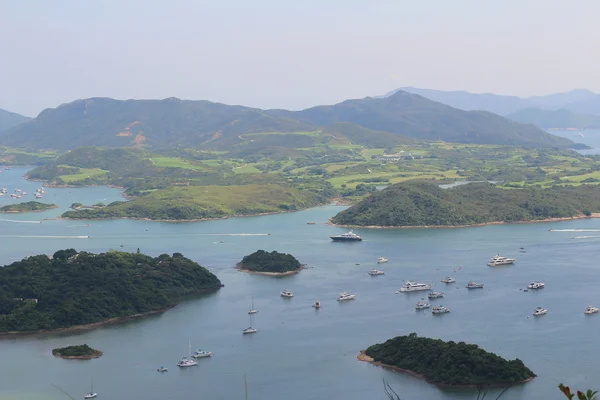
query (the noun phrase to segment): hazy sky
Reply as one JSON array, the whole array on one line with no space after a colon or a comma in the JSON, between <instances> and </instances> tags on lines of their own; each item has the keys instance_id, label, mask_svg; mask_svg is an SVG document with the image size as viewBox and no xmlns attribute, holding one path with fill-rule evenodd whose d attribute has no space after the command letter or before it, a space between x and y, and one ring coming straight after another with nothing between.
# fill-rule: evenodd
<instances>
[{"instance_id":1,"label":"hazy sky","mask_svg":"<svg viewBox=\"0 0 600 400\"><path fill-rule=\"evenodd\" d=\"M400 86L524 95L533 95L584 88L600 92L600 23L600 2L596 0L504 0L500 1L466 0L360 0L167 0L0 0L0 107L34 117L43 109L81 98L100 96L119 98L166 98L201 99L266 108L301 108L384 93Z\"/></svg>"}]
</instances>

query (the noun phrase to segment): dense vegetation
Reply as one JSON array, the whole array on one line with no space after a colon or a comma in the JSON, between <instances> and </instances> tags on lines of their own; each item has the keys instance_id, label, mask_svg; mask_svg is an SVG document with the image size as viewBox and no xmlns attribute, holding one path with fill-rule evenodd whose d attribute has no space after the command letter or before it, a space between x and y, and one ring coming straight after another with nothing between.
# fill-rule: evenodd
<instances>
[{"instance_id":1,"label":"dense vegetation","mask_svg":"<svg viewBox=\"0 0 600 400\"><path fill-rule=\"evenodd\" d=\"M174 305L184 296L220 287L219 279L200 265L178 253L171 256L164 254L155 258L139 253L111 252L96 254L69 249L57 251L52 258L45 255L32 256L0 268L0 332L48 330L98 322L117 317L125 317L141 313L161 310Z\"/></svg>"},{"instance_id":2,"label":"dense vegetation","mask_svg":"<svg viewBox=\"0 0 600 400\"><path fill-rule=\"evenodd\" d=\"M29 201L27 202L23 202L4 206L0 207L0 213L18 213L36 211L42 211L58 207L54 204L47 204L35 201Z\"/></svg>"},{"instance_id":3,"label":"dense vegetation","mask_svg":"<svg viewBox=\"0 0 600 400\"><path fill-rule=\"evenodd\" d=\"M434 183L419 181L411 181L391 186L366 198L357 204L337 214L332 220L335 224L367 226L452 226L478 224L498 221L509 222L539 220L548 218L581 216L600 211L600 187L585 185L575 187L569 186L558 186L546 189L541 189L532 187L524 189L502 189L487 183L472 183L444 190Z\"/></svg>"},{"instance_id":4,"label":"dense vegetation","mask_svg":"<svg viewBox=\"0 0 600 400\"><path fill-rule=\"evenodd\" d=\"M398 336L383 343L370 346L366 351L367 355L378 362L414 372L423 376L431 383L446 385L465 385L510 384L523 381L536 376L520 359L508 361L497 355L486 351L475 345L465 343L445 342L439 339L434 339L418 337L416 333L412 333L406 336Z\"/></svg>"},{"instance_id":5,"label":"dense vegetation","mask_svg":"<svg viewBox=\"0 0 600 400\"><path fill-rule=\"evenodd\" d=\"M67 358L74 357L82 358L87 357L93 358L98 356L102 353L90 347L87 344L70 346L61 348L57 348L52 350L53 355Z\"/></svg>"},{"instance_id":6,"label":"dense vegetation","mask_svg":"<svg viewBox=\"0 0 600 400\"><path fill-rule=\"evenodd\" d=\"M184 101L173 98L161 100L132 100L122 101L105 98L93 98L80 100L41 112L37 118L11 128L0 137L0 144L14 147L35 148L73 149L84 146L171 148L229 149L244 142L243 135L255 133L276 133L275 137L261 137L256 141L245 142L238 151L264 151L285 147L304 148L310 147L325 137L311 138L305 135L285 136L291 133L321 130L334 123L350 123L364 128L421 139L468 143L488 143L521 145L535 147L568 147L573 144L567 139L555 137L535 127L516 123L488 112L459 110L404 91L400 91L388 97L350 100L330 106L320 106L301 111L265 110L200 101Z\"/></svg>"},{"instance_id":7,"label":"dense vegetation","mask_svg":"<svg viewBox=\"0 0 600 400\"><path fill-rule=\"evenodd\" d=\"M243 186L195 186L173 187L166 189L154 191L144 196L125 202L114 202L104 207L99 207L92 209L81 209L65 212L63 218L84 219L113 218L146 218L156 220L186 220L228 217L292 211L315 206L323 203L327 199L314 193L277 185L245 185Z\"/></svg>"},{"instance_id":8,"label":"dense vegetation","mask_svg":"<svg viewBox=\"0 0 600 400\"><path fill-rule=\"evenodd\" d=\"M276 251L268 252L263 250L259 250L244 257L238 265L239 268L250 271L259 272L264 272L281 273L298 270L303 267L296 258L290 254L280 253Z\"/></svg>"}]
</instances>

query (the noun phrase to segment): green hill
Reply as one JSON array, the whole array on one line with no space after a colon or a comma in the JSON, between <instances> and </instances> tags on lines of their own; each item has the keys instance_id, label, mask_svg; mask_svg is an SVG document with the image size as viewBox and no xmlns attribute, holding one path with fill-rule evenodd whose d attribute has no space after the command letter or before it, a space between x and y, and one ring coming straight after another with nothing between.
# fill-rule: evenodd
<instances>
[{"instance_id":1,"label":"green hill","mask_svg":"<svg viewBox=\"0 0 600 400\"><path fill-rule=\"evenodd\" d=\"M600 211L600 205L597 200L600 195L600 186L583 185L574 187L563 187L557 186L547 189L532 188L522 189L502 189L487 183L473 183L448 189L442 189L434 183L419 181L411 181L393 185L364 199L355 205L337 214L331 221L336 224L362 226L456 226L479 224L501 221L510 222L540 220L551 218L561 218L576 217Z\"/></svg>"},{"instance_id":2,"label":"green hill","mask_svg":"<svg viewBox=\"0 0 600 400\"><path fill-rule=\"evenodd\" d=\"M257 251L244 257L243 258L238 265L239 268L244 270L256 272L281 273L300 270L302 266L296 258L290 254L280 253L276 251L269 252L262 250Z\"/></svg>"},{"instance_id":3,"label":"green hill","mask_svg":"<svg viewBox=\"0 0 600 400\"><path fill-rule=\"evenodd\" d=\"M578 114L565 109L555 110L550 110L532 109L530 108L507 115L507 118L517 122L532 124L545 129L554 128L570 128L591 129L600 128L600 115Z\"/></svg>"},{"instance_id":4,"label":"green hill","mask_svg":"<svg viewBox=\"0 0 600 400\"><path fill-rule=\"evenodd\" d=\"M436 339L418 337L416 333L412 333L406 336L398 336L383 343L370 346L365 352L366 355L383 364L413 372L422 376L429 382L436 384L449 386L484 385L510 385L528 380L537 376L518 359L508 361L493 353L487 352L476 345L450 341L446 342Z\"/></svg>"},{"instance_id":5,"label":"green hill","mask_svg":"<svg viewBox=\"0 0 600 400\"><path fill-rule=\"evenodd\" d=\"M54 208L57 208L58 206L54 204L47 204L35 201L27 201L29 202L24 202L13 204L8 205L0 207L0 213L13 213L34 212L38 212L43 211Z\"/></svg>"},{"instance_id":6,"label":"green hill","mask_svg":"<svg viewBox=\"0 0 600 400\"><path fill-rule=\"evenodd\" d=\"M478 111L463 111L432 101L420 96L400 91L387 98L369 98L347 101L331 106L320 106L301 111L266 110L201 101L186 101L173 98L161 100L131 100L123 101L106 98L94 98L76 101L43 111L37 118L12 128L0 136L0 145L24 148L39 149L43 148L70 149L87 146L166 148L189 148L218 149L247 154L265 149L304 148L346 138L356 144L370 146L382 143L393 145L407 140L405 136L422 140L440 140L459 143L506 144L539 147L572 147L572 141L551 135L535 127L519 124L490 113ZM255 133L271 134L252 138L245 137ZM400 140L392 139L392 135L404 135ZM317 132L312 137L305 132Z\"/></svg>"},{"instance_id":7,"label":"green hill","mask_svg":"<svg viewBox=\"0 0 600 400\"><path fill-rule=\"evenodd\" d=\"M22 123L29 121L31 118L23 116L19 114L0 109L0 133L5 131Z\"/></svg>"},{"instance_id":8,"label":"green hill","mask_svg":"<svg viewBox=\"0 0 600 400\"><path fill-rule=\"evenodd\" d=\"M222 285L218 278L195 262L178 253L171 256L164 254L155 258L140 253L111 252L96 254L69 249L57 251L52 258L45 255L32 256L0 268L0 279L2 286L0 293L0 332L49 330L99 322L116 317L126 317L142 313L161 310L175 305L184 296L218 288Z\"/></svg>"}]
</instances>

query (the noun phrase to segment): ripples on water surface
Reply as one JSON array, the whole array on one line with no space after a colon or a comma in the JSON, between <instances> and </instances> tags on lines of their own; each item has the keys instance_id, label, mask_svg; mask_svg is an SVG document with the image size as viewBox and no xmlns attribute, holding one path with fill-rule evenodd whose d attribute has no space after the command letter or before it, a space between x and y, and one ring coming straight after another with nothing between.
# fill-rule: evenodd
<instances>
[{"instance_id":1,"label":"ripples on water surface","mask_svg":"<svg viewBox=\"0 0 600 400\"><path fill-rule=\"evenodd\" d=\"M356 361L357 351L394 336L417 331L419 335L475 343L508 359L519 357L539 376L533 382L510 390L502 399L560 398L556 385L561 382L580 388L600 388L596 346L600 315L584 316L583 311L588 304L600 305L598 262L600 240L592 232L600 229L600 220L582 220L548 224L506 225L460 229L414 230L354 230L366 240L360 243L332 243L328 236L346 231L323 223L342 208L329 206L289 214L192 223L165 223L121 220L95 221L39 220L59 216L72 202L105 203L120 199L120 192L111 188L48 189L43 201L59 204L60 208L41 213L9 214L0 220L0 263L5 264L39 252L49 254L66 247L97 252L115 249L153 254L180 252L202 264L218 275L226 287L216 293L191 300L159 316L77 334L0 339L0 400L65 399L53 383L80 399L88 388L91 375L100 399L244 399L243 375L247 375L250 399L272 400L341 399L347 400L384 399L381 381L385 377L404 399L473 399L473 394L442 391L422 381ZM273 278L236 272L233 267L243 256L259 249L287 251L311 268L291 277ZM447 293L439 302L453 309L451 314L433 317L430 312L415 312L414 305L424 293L394 293L406 279L432 283L433 289ZM70 361L53 358L51 348L86 343L105 352L102 358L90 361ZM187 352L188 340L195 346L215 352L214 358L200 360L198 368L178 369L174 364ZM19 187L31 194L39 184L21 179L26 169L17 168L0 173L0 187ZM240 331L249 325L247 312L252 295L259 312L253 320L259 333L245 337ZM485 262L496 253L518 259L514 266L489 268ZM547 287L540 291L520 292L530 280L544 281ZM341 290L357 293L355 301L340 303L334 299ZM485 289L469 291L463 287L470 280L485 282ZM549 309L548 315L538 318L528 317L537 305ZM438 281L448 275L456 276L458 284L444 285ZM385 269L385 276L370 277L366 272L372 268ZM278 292L289 288L296 296L283 300ZM388 257L390 262L376 266L378 256ZM166 374L155 372L160 364L170 368ZM318 299L324 306L318 311L310 306ZM0 197L0 205L12 202Z\"/></svg>"}]
</instances>

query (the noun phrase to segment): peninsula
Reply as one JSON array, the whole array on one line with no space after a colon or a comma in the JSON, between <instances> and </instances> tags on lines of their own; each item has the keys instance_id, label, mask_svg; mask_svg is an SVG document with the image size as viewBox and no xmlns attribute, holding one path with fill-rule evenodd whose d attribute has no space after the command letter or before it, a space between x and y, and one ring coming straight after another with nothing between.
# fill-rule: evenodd
<instances>
[{"instance_id":1,"label":"peninsula","mask_svg":"<svg viewBox=\"0 0 600 400\"><path fill-rule=\"evenodd\" d=\"M486 351L475 345L462 342L456 343L452 341L447 342L437 339L418 337L416 333L412 333L406 336L399 336L380 344L373 345L360 353L357 359L406 373L442 387L447 387L506 386L531 381L536 375L518 359L508 361L498 355Z\"/></svg>"},{"instance_id":2,"label":"peninsula","mask_svg":"<svg viewBox=\"0 0 600 400\"><path fill-rule=\"evenodd\" d=\"M161 312L176 305L183 297L221 288L221 283L217 277L195 262L178 253L171 255L163 254L155 258L143 254L113 251L97 254L66 249L57 251L51 258L46 255L31 256L0 268L0 280L2 284L0 295L0 335L46 332L56 330L69 330L90 329L103 324L136 318Z\"/></svg>"},{"instance_id":3,"label":"peninsula","mask_svg":"<svg viewBox=\"0 0 600 400\"><path fill-rule=\"evenodd\" d=\"M246 256L236 266L240 271L269 276L279 276L292 275L297 273L304 267L293 255L282 253L275 251L269 252L262 250L255 251L256 252Z\"/></svg>"},{"instance_id":4,"label":"peninsula","mask_svg":"<svg viewBox=\"0 0 600 400\"><path fill-rule=\"evenodd\" d=\"M101 357L104 354L100 351L92 348L85 344L81 345L68 346L61 348L57 348L52 350L52 354L56 357L67 359L74 359L87 360Z\"/></svg>"},{"instance_id":5,"label":"peninsula","mask_svg":"<svg viewBox=\"0 0 600 400\"><path fill-rule=\"evenodd\" d=\"M519 189L506 189L487 183L472 183L447 189L443 189L434 183L423 181L409 181L390 186L364 199L355 205L339 213L330 221L334 224L345 226L403 228L426 227L458 227L505 223L547 221L591 217L600 211L600 204L596 201L600 196L600 186L592 185L568 186L555 186L545 189L531 187Z\"/></svg>"},{"instance_id":6,"label":"peninsula","mask_svg":"<svg viewBox=\"0 0 600 400\"><path fill-rule=\"evenodd\" d=\"M0 207L0 213L14 213L35 212L39 212L59 207L55 204L47 204L35 201L29 201L27 202L17 203Z\"/></svg>"}]
</instances>

